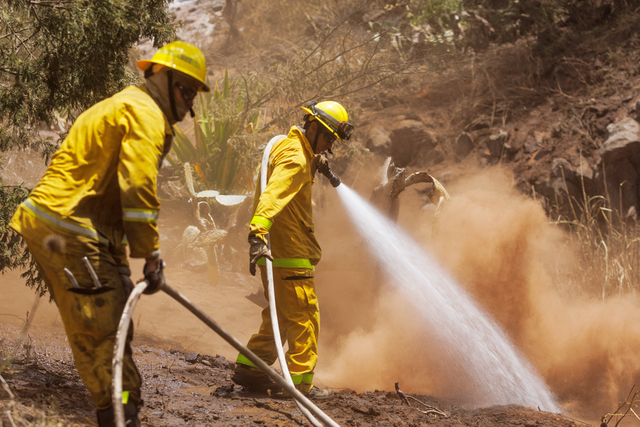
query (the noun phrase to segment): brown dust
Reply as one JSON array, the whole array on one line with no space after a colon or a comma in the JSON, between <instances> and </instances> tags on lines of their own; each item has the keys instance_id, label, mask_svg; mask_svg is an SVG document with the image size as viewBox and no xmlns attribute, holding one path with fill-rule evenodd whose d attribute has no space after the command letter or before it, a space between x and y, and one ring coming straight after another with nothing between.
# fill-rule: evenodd
<instances>
[{"instance_id":1,"label":"brown dust","mask_svg":"<svg viewBox=\"0 0 640 427\"><path fill-rule=\"evenodd\" d=\"M515 192L511 173L497 168L473 171L446 185L453 199L444 207L436 235L431 236L432 205L423 210L415 190L407 190L401 196L400 224L406 229L449 270L497 322L538 371L566 410L572 414L594 420L614 410L640 378L637 356L640 345L640 313L637 309L638 298L632 295L596 300L588 298L578 287L569 285L577 267L565 233L547 218L539 203ZM410 302L388 284L339 205L338 197L330 197L331 215L325 215L316 221L325 253L317 274L318 291L324 316L318 375L325 383L358 391L392 388L399 381L404 391L457 399L468 404L473 392L463 374L447 371L438 345L430 339L430 325L419 324ZM358 189L363 194L370 194L370 189Z\"/></svg>"}]
</instances>

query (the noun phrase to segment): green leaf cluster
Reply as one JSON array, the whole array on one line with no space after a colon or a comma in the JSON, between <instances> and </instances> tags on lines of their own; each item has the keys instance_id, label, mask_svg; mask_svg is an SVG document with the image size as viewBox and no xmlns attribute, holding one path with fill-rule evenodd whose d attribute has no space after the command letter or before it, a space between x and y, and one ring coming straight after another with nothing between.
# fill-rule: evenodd
<instances>
[{"instance_id":1,"label":"green leaf cluster","mask_svg":"<svg viewBox=\"0 0 640 427\"><path fill-rule=\"evenodd\" d=\"M220 87L216 82L214 90L208 93L200 93L193 122L193 137L189 138L184 131L176 127L176 136L172 148L173 157L166 157L176 170L182 170L187 162L193 166L205 190L217 190L221 194L243 194L251 190L253 173L259 160L259 144L269 137L267 131L257 132L261 109L250 106L247 96L248 85L255 81L249 76L241 76L232 81L226 71ZM261 90L252 85L254 94Z\"/></svg>"},{"instance_id":2,"label":"green leaf cluster","mask_svg":"<svg viewBox=\"0 0 640 427\"><path fill-rule=\"evenodd\" d=\"M76 111L84 109L120 90L136 78L127 68L130 50L142 37L152 38L158 47L175 37L172 25L172 17L165 11L168 0L1 0L0 17L0 115L3 119L0 135L0 151L17 146L26 146L33 139L35 127L42 122L51 123L56 110Z\"/></svg>"},{"instance_id":3,"label":"green leaf cluster","mask_svg":"<svg viewBox=\"0 0 640 427\"><path fill-rule=\"evenodd\" d=\"M409 7L414 13L414 19L419 22L427 21L435 17L436 18L443 14L447 14L457 10L462 6L462 0L414 0L410 2Z\"/></svg>"},{"instance_id":4,"label":"green leaf cluster","mask_svg":"<svg viewBox=\"0 0 640 427\"><path fill-rule=\"evenodd\" d=\"M42 280L33 260L26 246L21 243L21 236L8 226L12 216L18 206L27 198L29 191L21 186L0 186L0 271L7 269L26 268L25 272L20 276L26 280L27 286L37 288L37 292L42 296L46 292L42 284Z\"/></svg>"},{"instance_id":5,"label":"green leaf cluster","mask_svg":"<svg viewBox=\"0 0 640 427\"><path fill-rule=\"evenodd\" d=\"M55 122L56 114L61 114L70 118L97 102L138 81L138 76L129 68L131 50L142 38L152 38L156 47L175 39L173 16L167 12L168 0L0 0L0 152L27 147L41 151L46 161L56 148L51 142L38 137L38 127ZM8 228L8 223L20 202L27 196L28 190L21 187L0 187L0 273L7 268L30 267L26 274L27 284L33 286L40 282L37 272L19 236Z\"/></svg>"}]
</instances>

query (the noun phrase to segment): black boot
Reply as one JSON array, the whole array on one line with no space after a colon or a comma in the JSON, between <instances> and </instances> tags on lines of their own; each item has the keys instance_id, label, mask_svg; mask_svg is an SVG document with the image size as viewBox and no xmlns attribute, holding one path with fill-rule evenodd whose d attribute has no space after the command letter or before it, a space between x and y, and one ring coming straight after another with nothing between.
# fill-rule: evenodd
<instances>
[{"instance_id":1,"label":"black boot","mask_svg":"<svg viewBox=\"0 0 640 427\"><path fill-rule=\"evenodd\" d=\"M124 405L125 417L125 425L128 427L140 427L141 425L138 416L138 408L132 401ZM101 410L97 410L97 419L99 427L116 427L115 416L114 412L113 407L107 409Z\"/></svg>"},{"instance_id":2,"label":"black boot","mask_svg":"<svg viewBox=\"0 0 640 427\"><path fill-rule=\"evenodd\" d=\"M275 383L265 374L257 368L250 367L243 364L236 364L234 374L231 378L233 382L246 388L249 392L266 393L269 389L274 393L281 391L281 387Z\"/></svg>"}]
</instances>

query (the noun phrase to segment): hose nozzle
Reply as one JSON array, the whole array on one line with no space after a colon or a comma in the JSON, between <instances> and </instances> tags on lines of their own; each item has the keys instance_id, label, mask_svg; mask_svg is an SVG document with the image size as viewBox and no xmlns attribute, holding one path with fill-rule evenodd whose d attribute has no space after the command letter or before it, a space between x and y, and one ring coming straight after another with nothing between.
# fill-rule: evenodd
<instances>
[{"instance_id":1,"label":"hose nozzle","mask_svg":"<svg viewBox=\"0 0 640 427\"><path fill-rule=\"evenodd\" d=\"M341 181L331 170L329 165L326 161L318 167L318 171L328 178L331 184L334 188L338 187L341 183Z\"/></svg>"}]
</instances>

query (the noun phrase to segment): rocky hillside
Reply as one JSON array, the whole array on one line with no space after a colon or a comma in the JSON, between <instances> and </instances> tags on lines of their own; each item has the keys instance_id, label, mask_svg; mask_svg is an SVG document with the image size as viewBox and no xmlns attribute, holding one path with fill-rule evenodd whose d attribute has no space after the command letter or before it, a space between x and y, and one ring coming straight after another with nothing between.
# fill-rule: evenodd
<instances>
[{"instance_id":1,"label":"rocky hillside","mask_svg":"<svg viewBox=\"0 0 640 427\"><path fill-rule=\"evenodd\" d=\"M379 82L340 98L356 112L360 144L381 157L392 156L397 166L443 173L458 164L486 166L500 165L514 171L518 190L540 201L551 216L579 217L586 200L621 212L618 219L637 220L638 202L637 118L639 114L640 85L637 46L640 11L627 2L614 0L557 2L552 0L534 3L500 0L463 2L458 11L432 6L426 8L419 2L373 2L363 7L347 2L342 11L319 5L304 11L286 1L258 2L251 6L229 0L223 10L219 1L205 5L186 1L172 3L172 7L185 24L180 35L201 45L208 52L215 75L221 75L223 66L235 75L256 72L291 82L276 89L284 92L301 82L283 75L282 63L295 63L298 50L316 52L314 45L333 53L348 38L334 40L346 26L349 34L361 34L365 45L368 36L388 40L378 47L396 70ZM295 102L310 94L308 90L293 94L293 103L264 106L291 111L287 124L299 120ZM324 86L321 76L303 67L294 71L318 79L310 84Z\"/></svg>"}]
</instances>

